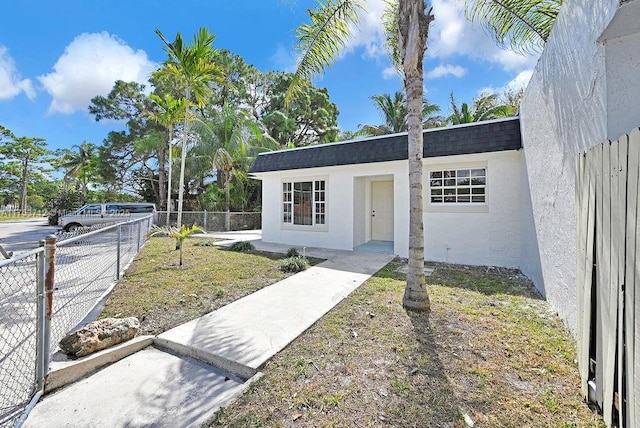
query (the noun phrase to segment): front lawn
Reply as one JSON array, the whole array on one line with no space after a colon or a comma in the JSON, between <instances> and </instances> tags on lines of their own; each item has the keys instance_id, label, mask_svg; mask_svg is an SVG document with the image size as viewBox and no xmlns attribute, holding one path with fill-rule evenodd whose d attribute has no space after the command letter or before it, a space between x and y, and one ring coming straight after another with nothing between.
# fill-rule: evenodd
<instances>
[{"instance_id":1,"label":"front lawn","mask_svg":"<svg viewBox=\"0 0 640 428\"><path fill-rule=\"evenodd\" d=\"M438 265L427 281L432 304L431 314L408 314L401 306L405 275L396 272L402 262L394 261L369 280L288 347L277 355L262 370L265 376L252 386L242 398L218 414L211 426L248 427L464 427L473 425L477 427L571 427L604 426L581 400L574 341L559 319L518 271L491 268Z\"/></svg>"},{"instance_id":2,"label":"front lawn","mask_svg":"<svg viewBox=\"0 0 640 428\"><path fill-rule=\"evenodd\" d=\"M175 249L175 240L167 237L155 237L149 239L107 301L101 317L119 317L136 316L141 322L140 334L157 334L203 315L291 275L280 271L283 255L254 252L233 252L213 246L211 240L200 238L190 238L185 241L183 249L184 267L179 268L179 253Z\"/></svg>"}]
</instances>

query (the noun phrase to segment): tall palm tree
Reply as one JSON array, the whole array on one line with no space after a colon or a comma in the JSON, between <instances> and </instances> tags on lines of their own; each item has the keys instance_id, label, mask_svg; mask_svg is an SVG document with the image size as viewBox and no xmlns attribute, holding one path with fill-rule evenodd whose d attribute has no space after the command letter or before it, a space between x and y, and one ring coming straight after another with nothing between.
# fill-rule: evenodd
<instances>
[{"instance_id":1,"label":"tall palm tree","mask_svg":"<svg viewBox=\"0 0 640 428\"><path fill-rule=\"evenodd\" d=\"M403 92L395 92L392 98L390 94L375 95L371 97L374 105L384 117L385 123L381 125L361 125L359 132L362 135L382 135L394 133L405 132L408 130L407 119L407 110L405 97ZM431 103L425 98L423 101L423 127L434 127L436 123L442 122L442 119L434 114L440 111L440 107L435 104Z\"/></svg>"},{"instance_id":2,"label":"tall palm tree","mask_svg":"<svg viewBox=\"0 0 640 428\"><path fill-rule=\"evenodd\" d=\"M169 228L170 224L171 201L172 183L172 144L174 132L174 126L182 120L186 110L186 99L174 99L169 93L162 97L151 93L150 98L156 107L155 110L147 112L148 117L165 128L167 130L168 152L169 157L168 162L167 184L166 195L166 209L167 213L166 222L166 227ZM165 150L161 150L159 162L160 166L158 174L162 177L164 171L164 156ZM161 183L160 188L161 196L163 193L163 187Z\"/></svg>"},{"instance_id":3,"label":"tall palm tree","mask_svg":"<svg viewBox=\"0 0 640 428\"><path fill-rule=\"evenodd\" d=\"M467 18L473 23L481 24L501 47L507 45L514 50L521 53L542 51L564 0L465 0Z\"/></svg>"},{"instance_id":4,"label":"tall palm tree","mask_svg":"<svg viewBox=\"0 0 640 428\"><path fill-rule=\"evenodd\" d=\"M217 171L217 180L223 180L225 193L225 229L230 230L230 197L231 181L235 174L237 169L248 164L247 159L261 151L278 148L278 143L265 133L248 112L225 103L221 108L212 110L209 119L197 128L202 143L196 150L206 159L211 162L212 167Z\"/></svg>"},{"instance_id":5,"label":"tall palm tree","mask_svg":"<svg viewBox=\"0 0 640 428\"><path fill-rule=\"evenodd\" d=\"M169 42L159 29L155 31L164 44L164 50L168 53L168 58L153 76L160 79L170 78L184 93L185 109L182 147L179 186L177 228L181 227L184 190L184 175L189 134L189 109L195 103L198 107L202 107L211 91L210 84L214 82L225 86L224 72L215 62L215 51L213 47L215 36L205 28L200 28L196 34L191 45L186 45L178 31L174 42Z\"/></svg>"},{"instance_id":6,"label":"tall palm tree","mask_svg":"<svg viewBox=\"0 0 640 428\"><path fill-rule=\"evenodd\" d=\"M407 103L407 113L410 211L409 218L409 268L403 304L406 309L417 311L427 311L431 307L424 280L424 244L422 186L423 118L423 60L430 23L434 18L424 0L388 0L389 8L385 14L385 27L388 31L388 46L392 60L403 77ZM320 2L317 8L309 11L310 23L301 25L297 30L298 38L298 48L302 51L293 83L287 95L288 100L294 98L313 76L321 73L335 61L358 22L358 14L364 2L360 0L325 0Z\"/></svg>"}]
</instances>

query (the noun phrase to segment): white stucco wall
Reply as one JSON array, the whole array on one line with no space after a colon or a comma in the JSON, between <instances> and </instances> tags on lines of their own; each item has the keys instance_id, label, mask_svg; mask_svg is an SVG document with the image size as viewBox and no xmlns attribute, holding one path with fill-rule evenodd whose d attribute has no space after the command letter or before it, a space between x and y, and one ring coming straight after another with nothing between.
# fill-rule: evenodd
<instances>
[{"instance_id":1,"label":"white stucco wall","mask_svg":"<svg viewBox=\"0 0 640 428\"><path fill-rule=\"evenodd\" d=\"M538 245L522 245L522 271L532 279L574 333L577 327L576 265L575 186L575 158L578 153L607 139L607 89L604 44L596 42L618 9L619 0L573 0L564 4L545 49L536 67L521 104L521 125L528 180L531 191L532 218L523 223L522 243L537 241Z\"/></svg>"},{"instance_id":2,"label":"white stucco wall","mask_svg":"<svg viewBox=\"0 0 640 428\"><path fill-rule=\"evenodd\" d=\"M450 263L497 266L518 268L520 263L521 202L522 154L519 150L478 155L451 156L444 158L425 159L425 180L430 169L443 169L461 167L468 165L487 166L487 209L482 212L469 212L454 206L441 210L436 206L430 206L429 199L425 198L424 226L425 230L425 259Z\"/></svg>"},{"instance_id":3,"label":"white stucco wall","mask_svg":"<svg viewBox=\"0 0 640 428\"><path fill-rule=\"evenodd\" d=\"M394 252L402 257L408 257L408 245L409 227L408 168L406 160L358 165L267 173L261 174L263 186L263 241L296 246L311 246L351 250L355 246L370 240L370 198L371 180L394 180ZM480 165L487 167L487 188L488 206L480 212L469 212L463 209L450 208L434 212L425 196L425 259L429 260L467 264L518 267L520 259L520 226L523 166L521 150L504 152L425 159L424 164L425 195L427 191L428 172L430 168L441 169ZM327 180L327 200L328 222L326 230L317 231L305 226L292 228L281 224L281 196L282 182L322 178Z\"/></svg>"},{"instance_id":4,"label":"white stucco wall","mask_svg":"<svg viewBox=\"0 0 640 428\"><path fill-rule=\"evenodd\" d=\"M604 43L607 85L607 137L613 141L618 140L621 135L626 134L633 128L640 126L640 80L639 76L640 64L640 2L635 0L622 5L599 40Z\"/></svg>"}]
</instances>

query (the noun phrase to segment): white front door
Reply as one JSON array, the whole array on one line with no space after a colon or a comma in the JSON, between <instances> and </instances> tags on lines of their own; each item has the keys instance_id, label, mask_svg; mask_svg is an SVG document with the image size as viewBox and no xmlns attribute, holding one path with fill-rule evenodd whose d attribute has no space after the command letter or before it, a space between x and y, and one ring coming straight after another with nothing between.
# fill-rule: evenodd
<instances>
[{"instance_id":1,"label":"white front door","mask_svg":"<svg viewBox=\"0 0 640 428\"><path fill-rule=\"evenodd\" d=\"M393 181L373 181L371 189L371 205L372 209L371 216L371 240L393 241L394 220L393 215L394 211L393 194Z\"/></svg>"}]
</instances>

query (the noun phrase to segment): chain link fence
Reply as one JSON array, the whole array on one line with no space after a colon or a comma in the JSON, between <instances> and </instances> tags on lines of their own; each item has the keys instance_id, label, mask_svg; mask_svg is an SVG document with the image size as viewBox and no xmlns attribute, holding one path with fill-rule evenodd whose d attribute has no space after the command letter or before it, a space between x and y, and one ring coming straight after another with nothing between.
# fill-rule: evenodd
<instances>
[{"instance_id":1,"label":"chain link fence","mask_svg":"<svg viewBox=\"0 0 640 428\"><path fill-rule=\"evenodd\" d=\"M62 233L45 241L45 246L0 262L0 385L0 427L19 425L27 408L34 404L42 394L50 357L57 349L57 344L67 333L98 316L96 312L146 240L154 219L150 216L142 219L104 227L81 228L71 233Z\"/></svg>"},{"instance_id":2,"label":"chain link fence","mask_svg":"<svg viewBox=\"0 0 640 428\"><path fill-rule=\"evenodd\" d=\"M203 228L207 231L226 231L225 223L227 215L229 216L229 230L233 231L242 230L250 230L261 229L261 212L229 212L187 211L183 211L182 216L182 224L199 226ZM167 222L167 211L158 211L156 224L160 226L165 226ZM177 223L177 212L171 210L170 215L170 224L175 226Z\"/></svg>"}]
</instances>

